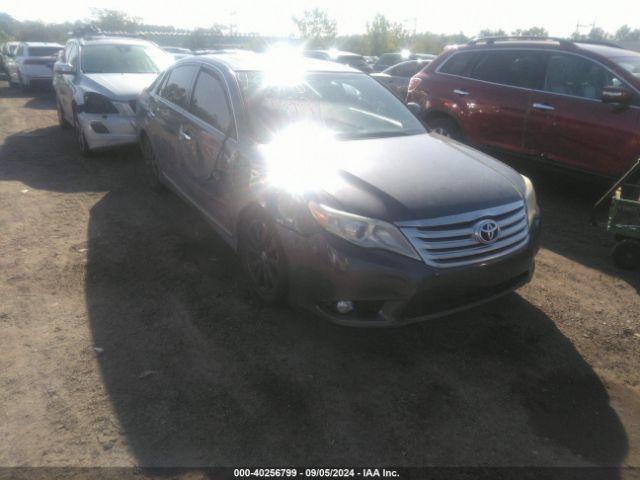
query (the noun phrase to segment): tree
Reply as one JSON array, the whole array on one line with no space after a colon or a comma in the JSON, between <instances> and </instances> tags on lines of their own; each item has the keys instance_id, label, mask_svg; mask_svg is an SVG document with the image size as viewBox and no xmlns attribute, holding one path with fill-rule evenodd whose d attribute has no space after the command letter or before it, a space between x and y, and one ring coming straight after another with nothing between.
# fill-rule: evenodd
<instances>
[{"instance_id":1,"label":"tree","mask_svg":"<svg viewBox=\"0 0 640 480\"><path fill-rule=\"evenodd\" d=\"M503 37L507 35L505 31L501 29L494 30L490 29L483 29L478 33L478 37L480 38L493 37Z\"/></svg>"},{"instance_id":2,"label":"tree","mask_svg":"<svg viewBox=\"0 0 640 480\"><path fill-rule=\"evenodd\" d=\"M517 29L512 32L512 36L522 36L543 37L548 37L549 35L548 31L543 27L534 27L536 26L526 29Z\"/></svg>"},{"instance_id":3,"label":"tree","mask_svg":"<svg viewBox=\"0 0 640 480\"><path fill-rule=\"evenodd\" d=\"M389 21L383 14L377 14L374 18L372 22L368 23L366 27L367 31L364 45L366 53L373 55L379 55L384 53L397 51L407 40L409 36L408 33L401 24Z\"/></svg>"},{"instance_id":4,"label":"tree","mask_svg":"<svg viewBox=\"0 0 640 480\"><path fill-rule=\"evenodd\" d=\"M618 29L614 35L614 39L618 41L636 41L640 40L640 29L636 29L632 30L628 25L623 25Z\"/></svg>"},{"instance_id":5,"label":"tree","mask_svg":"<svg viewBox=\"0 0 640 480\"><path fill-rule=\"evenodd\" d=\"M310 10L305 10L301 17L292 16L292 19L296 26L301 37L306 40L307 46L311 48L327 48L335 38L337 33L337 26L336 21L330 18L327 12L316 8Z\"/></svg>"},{"instance_id":6,"label":"tree","mask_svg":"<svg viewBox=\"0 0 640 480\"><path fill-rule=\"evenodd\" d=\"M97 27L105 31L118 32L134 32L140 29L141 25L141 19L137 17L132 17L125 13L120 11L109 9L92 9L90 23L93 23Z\"/></svg>"}]
</instances>

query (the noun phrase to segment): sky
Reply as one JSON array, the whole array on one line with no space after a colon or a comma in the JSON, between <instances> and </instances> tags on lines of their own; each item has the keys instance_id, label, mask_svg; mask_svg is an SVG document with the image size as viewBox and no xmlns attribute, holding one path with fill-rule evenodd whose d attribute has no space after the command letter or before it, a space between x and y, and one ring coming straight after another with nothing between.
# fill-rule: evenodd
<instances>
[{"instance_id":1,"label":"sky","mask_svg":"<svg viewBox=\"0 0 640 480\"><path fill-rule=\"evenodd\" d=\"M0 0L0 12L5 12L20 20L41 20L47 22L73 21L87 18L92 8L106 8L124 11L133 16L141 17L145 23L171 25L180 28L209 27L215 23L236 24L240 32L253 32L265 35L287 36L297 31L291 19L292 15L299 15L306 9L317 7L327 11L337 22L339 35L365 32L366 24L377 13L382 13L392 20L403 23L408 30L427 31L438 33L464 33L472 37L483 28L511 30L543 25L552 36L568 36L575 30L578 23L585 25L582 30L586 32L593 23L607 31L613 32L624 23L640 29L640 2L636 0L617 0L614 9L600 0L538 0L534 1L498 0L458 0L446 2L427 0L232 0L228 2L200 0Z\"/></svg>"}]
</instances>

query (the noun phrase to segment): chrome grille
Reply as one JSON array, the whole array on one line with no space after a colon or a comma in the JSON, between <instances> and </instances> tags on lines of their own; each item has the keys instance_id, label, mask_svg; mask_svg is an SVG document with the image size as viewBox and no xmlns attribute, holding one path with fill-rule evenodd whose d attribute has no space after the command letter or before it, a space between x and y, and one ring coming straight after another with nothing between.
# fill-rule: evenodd
<instances>
[{"instance_id":1,"label":"chrome grille","mask_svg":"<svg viewBox=\"0 0 640 480\"><path fill-rule=\"evenodd\" d=\"M525 246L529 237L527 213L524 202L519 201L498 207L438 218L401 222L397 225L426 263L436 267L454 267L486 262L509 254ZM494 220L500 229L495 241L487 244L477 239L475 233L477 224L485 220Z\"/></svg>"}]
</instances>

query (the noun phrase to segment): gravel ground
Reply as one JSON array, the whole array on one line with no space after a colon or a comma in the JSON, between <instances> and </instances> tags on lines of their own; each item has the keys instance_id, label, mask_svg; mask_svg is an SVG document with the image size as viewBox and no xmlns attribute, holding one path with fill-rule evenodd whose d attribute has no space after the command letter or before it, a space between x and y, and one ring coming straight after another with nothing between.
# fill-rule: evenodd
<instances>
[{"instance_id":1,"label":"gravel ground","mask_svg":"<svg viewBox=\"0 0 640 480\"><path fill-rule=\"evenodd\" d=\"M622 272L610 264L611 240L604 231L588 225L589 207L604 186L546 171L529 171L538 188L544 219L544 232L534 282L502 300L440 320L391 330L344 329L289 309L262 308L252 300L233 253L218 239L193 210L171 194L155 195L145 187L136 151L109 152L86 161L78 155L73 134L57 127L53 97L49 92L21 94L0 83L0 466L152 466L338 464L437 465L640 466L640 272ZM611 478L625 477L628 470L615 470Z\"/></svg>"}]
</instances>

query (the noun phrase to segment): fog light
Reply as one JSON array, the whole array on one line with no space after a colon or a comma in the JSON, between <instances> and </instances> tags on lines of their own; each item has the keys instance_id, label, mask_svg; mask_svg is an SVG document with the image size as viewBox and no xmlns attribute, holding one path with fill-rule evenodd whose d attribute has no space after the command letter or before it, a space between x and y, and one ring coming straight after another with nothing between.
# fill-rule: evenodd
<instances>
[{"instance_id":1,"label":"fog light","mask_svg":"<svg viewBox=\"0 0 640 480\"><path fill-rule=\"evenodd\" d=\"M345 300L341 300L336 302L335 307L336 311L341 314L346 314L352 312L354 309L354 305L352 301Z\"/></svg>"}]
</instances>

